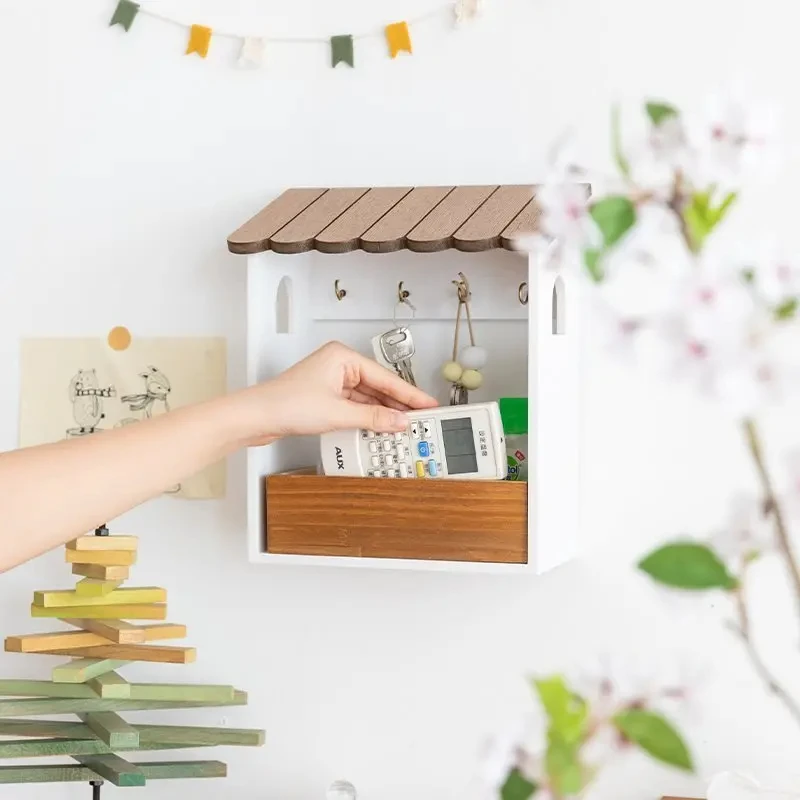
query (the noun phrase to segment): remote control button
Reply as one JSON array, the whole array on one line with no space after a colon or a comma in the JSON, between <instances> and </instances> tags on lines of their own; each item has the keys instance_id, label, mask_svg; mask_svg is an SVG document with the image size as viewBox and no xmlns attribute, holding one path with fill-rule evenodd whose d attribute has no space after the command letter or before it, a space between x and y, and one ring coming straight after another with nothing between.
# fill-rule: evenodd
<instances>
[{"instance_id":1,"label":"remote control button","mask_svg":"<svg viewBox=\"0 0 800 800\"><path fill-rule=\"evenodd\" d=\"M422 432L423 438L428 439L432 438L433 422L429 420L422 421Z\"/></svg>"},{"instance_id":2,"label":"remote control button","mask_svg":"<svg viewBox=\"0 0 800 800\"><path fill-rule=\"evenodd\" d=\"M430 454L429 444L426 442L420 442L418 445L418 453L421 458L427 458Z\"/></svg>"},{"instance_id":3,"label":"remote control button","mask_svg":"<svg viewBox=\"0 0 800 800\"><path fill-rule=\"evenodd\" d=\"M397 472L393 469L388 469L387 472L387 477L392 478L398 477L397 476Z\"/></svg>"},{"instance_id":4,"label":"remote control button","mask_svg":"<svg viewBox=\"0 0 800 800\"><path fill-rule=\"evenodd\" d=\"M378 452L377 442L373 441L369 441L369 452L374 454Z\"/></svg>"},{"instance_id":5,"label":"remote control button","mask_svg":"<svg viewBox=\"0 0 800 800\"><path fill-rule=\"evenodd\" d=\"M405 449L402 445L398 444L396 449L398 462L404 460L405 456Z\"/></svg>"},{"instance_id":6,"label":"remote control button","mask_svg":"<svg viewBox=\"0 0 800 800\"><path fill-rule=\"evenodd\" d=\"M398 470L400 478L406 478L409 476L409 472L408 467L405 463L401 463Z\"/></svg>"},{"instance_id":7,"label":"remote control button","mask_svg":"<svg viewBox=\"0 0 800 800\"><path fill-rule=\"evenodd\" d=\"M372 466L376 468L380 466L380 460L378 456L376 455L371 458L371 462Z\"/></svg>"},{"instance_id":8,"label":"remote control button","mask_svg":"<svg viewBox=\"0 0 800 800\"><path fill-rule=\"evenodd\" d=\"M370 439L374 439L376 436L375 432L371 431L368 431L367 433L367 437Z\"/></svg>"},{"instance_id":9,"label":"remote control button","mask_svg":"<svg viewBox=\"0 0 800 800\"><path fill-rule=\"evenodd\" d=\"M412 422L410 425L410 430L412 438L419 439L419 427L417 422Z\"/></svg>"},{"instance_id":10,"label":"remote control button","mask_svg":"<svg viewBox=\"0 0 800 800\"><path fill-rule=\"evenodd\" d=\"M375 470L370 472L370 476L373 477L381 477L381 473L380 470Z\"/></svg>"},{"instance_id":11,"label":"remote control button","mask_svg":"<svg viewBox=\"0 0 800 800\"><path fill-rule=\"evenodd\" d=\"M388 454L385 457L385 464L388 468L388 466L392 466L394 463L394 458L392 455Z\"/></svg>"},{"instance_id":12,"label":"remote control button","mask_svg":"<svg viewBox=\"0 0 800 800\"><path fill-rule=\"evenodd\" d=\"M425 478L425 471L424 462L420 461L416 461L415 468L416 466L416 474L418 478Z\"/></svg>"},{"instance_id":13,"label":"remote control button","mask_svg":"<svg viewBox=\"0 0 800 800\"><path fill-rule=\"evenodd\" d=\"M396 432L394 435L394 441L398 443L403 441L403 437L402 433Z\"/></svg>"},{"instance_id":14,"label":"remote control button","mask_svg":"<svg viewBox=\"0 0 800 800\"><path fill-rule=\"evenodd\" d=\"M431 459L428 463L428 472L432 478L438 476L438 471L436 462Z\"/></svg>"},{"instance_id":15,"label":"remote control button","mask_svg":"<svg viewBox=\"0 0 800 800\"><path fill-rule=\"evenodd\" d=\"M387 452L390 452L392 448L391 442L388 438L383 441L383 450Z\"/></svg>"}]
</instances>

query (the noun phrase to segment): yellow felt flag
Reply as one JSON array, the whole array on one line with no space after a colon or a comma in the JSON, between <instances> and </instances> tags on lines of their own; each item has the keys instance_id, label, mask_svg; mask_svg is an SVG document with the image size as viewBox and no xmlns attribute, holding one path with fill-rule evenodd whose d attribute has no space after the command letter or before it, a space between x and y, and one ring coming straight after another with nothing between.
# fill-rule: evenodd
<instances>
[{"instance_id":1,"label":"yellow felt flag","mask_svg":"<svg viewBox=\"0 0 800 800\"><path fill-rule=\"evenodd\" d=\"M395 58L400 52L405 52L412 53L412 48L409 30L407 22L404 21L391 24L386 27L385 31L391 58Z\"/></svg>"},{"instance_id":2,"label":"yellow felt flag","mask_svg":"<svg viewBox=\"0 0 800 800\"><path fill-rule=\"evenodd\" d=\"M192 25L190 30L189 40L185 55L196 53L203 59L207 56L212 35L212 29L201 25Z\"/></svg>"}]
</instances>

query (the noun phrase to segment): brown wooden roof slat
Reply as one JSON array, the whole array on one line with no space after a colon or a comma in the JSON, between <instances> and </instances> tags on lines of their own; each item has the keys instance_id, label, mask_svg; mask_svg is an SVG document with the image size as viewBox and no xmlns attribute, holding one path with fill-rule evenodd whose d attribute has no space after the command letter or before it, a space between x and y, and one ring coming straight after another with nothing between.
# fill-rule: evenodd
<instances>
[{"instance_id":1,"label":"brown wooden roof slat","mask_svg":"<svg viewBox=\"0 0 800 800\"><path fill-rule=\"evenodd\" d=\"M412 187L398 187L396 188L373 188L363 195L346 211L315 237L315 246L317 250L327 253L345 253L359 248L361 236L412 191Z\"/></svg>"},{"instance_id":2,"label":"brown wooden roof slat","mask_svg":"<svg viewBox=\"0 0 800 800\"><path fill-rule=\"evenodd\" d=\"M270 248L277 253L295 254L313 250L315 237L356 202L362 196L367 192L368 188L335 188L327 191L282 228L270 237Z\"/></svg>"},{"instance_id":3,"label":"brown wooden roof slat","mask_svg":"<svg viewBox=\"0 0 800 800\"><path fill-rule=\"evenodd\" d=\"M373 253L386 253L400 250L406 247L406 235L453 191L454 187L416 187L361 236L361 249Z\"/></svg>"},{"instance_id":4,"label":"brown wooden roof slat","mask_svg":"<svg viewBox=\"0 0 800 800\"><path fill-rule=\"evenodd\" d=\"M533 196L534 186L517 186L511 185L499 187L467 220L453 235L453 246L460 251L469 252L476 252L494 249L500 246L500 236Z\"/></svg>"},{"instance_id":5,"label":"brown wooden roof slat","mask_svg":"<svg viewBox=\"0 0 800 800\"><path fill-rule=\"evenodd\" d=\"M497 189L497 186L458 186L444 198L406 237L406 245L408 249L417 252L437 252L451 247L453 235Z\"/></svg>"},{"instance_id":6,"label":"brown wooden roof slat","mask_svg":"<svg viewBox=\"0 0 800 800\"><path fill-rule=\"evenodd\" d=\"M228 247L231 252L239 254L252 254L269 250L269 238L328 191L323 188L290 188L283 193L228 237Z\"/></svg>"},{"instance_id":7,"label":"brown wooden roof slat","mask_svg":"<svg viewBox=\"0 0 800 800\"><path fill-rule=\"evenodd\" d=\"M515 249L515 239L519 236L523 236L532 234L536 232L538 228L538 221L541 214L541 210L534 196L525 206L509 225L503 230L500 236L500 244L506 249L511 250Z\"/></svg>"}]
</instances>

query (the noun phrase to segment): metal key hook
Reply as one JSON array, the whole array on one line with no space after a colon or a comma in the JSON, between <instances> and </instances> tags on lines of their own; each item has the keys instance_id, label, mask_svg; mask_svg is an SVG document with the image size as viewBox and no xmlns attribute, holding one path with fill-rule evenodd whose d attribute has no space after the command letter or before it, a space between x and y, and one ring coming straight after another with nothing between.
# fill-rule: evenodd
<instances>
[{"instance_id":1,"label":"metal key hook","mask_svg":"<svg viewBox=\"0 0 800 800\"><path fill-rule=\"evenodd\" d=\"M398 303L403 304L407 302L410 296L410 291L404 288L404 281L400 281L398 285Z\"/></svg>"},{"instance_id":2,"label":"metal key hook","mask_svg":"<svg viewBox=\"0 0 800 800\"><path fill-rule=\"evenodd\" d=\"M336 297L339 302L345 297L347 293L345 289L339 287L340 282L337 278L334 283L334 292Z\"/></svg>"},{"instance_id":3,"label":"metal key hook","mask_svg":"<svg viewBox=\"0 0 800 800\"><path fill-rule=\"evenodd\" d=\"M453 280L452 282L457 288L457 292L458 298L461 303L467 303L471 298L471 292L468 280L462 271L458 273L460 280Z\"/></svg>"}]
</instances>

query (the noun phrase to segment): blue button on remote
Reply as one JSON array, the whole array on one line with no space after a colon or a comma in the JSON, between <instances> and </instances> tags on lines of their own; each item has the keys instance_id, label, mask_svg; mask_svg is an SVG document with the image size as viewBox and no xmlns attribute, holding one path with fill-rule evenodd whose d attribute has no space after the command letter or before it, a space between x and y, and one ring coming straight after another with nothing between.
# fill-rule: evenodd
<instances>
[{"instance_id":1,"label":"blue button on remote","mask_svg":"<svg viewBox=\"0 0 800 800\"><path fill-rule=\"evenodd\" d=\"M437 468L437 463L433 460L428 461L428 471L431 477L434 477L438 475Z\"/></svg>"},{"instance_id":2,"label":"blue button on remote","mask_svg":"<svg viewBox=\"0 0 800 800\"><path fill-rule=\"evenodd\" d=\"M429 444L426 442L420 442L418 445L418 450L420 457L425 458L430 455L429 448Z\"/></svg>"}]
</instances>

